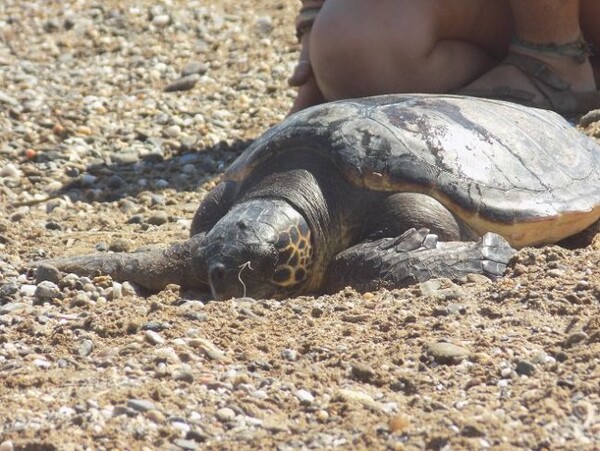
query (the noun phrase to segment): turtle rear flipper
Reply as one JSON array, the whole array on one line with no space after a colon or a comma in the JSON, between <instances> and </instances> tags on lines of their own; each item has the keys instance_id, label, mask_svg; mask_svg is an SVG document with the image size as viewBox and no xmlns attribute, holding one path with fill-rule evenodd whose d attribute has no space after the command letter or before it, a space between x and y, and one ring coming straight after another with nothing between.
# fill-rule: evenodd
<instances>
[{"instance_id":1,"label":"turtle rear flipper","mask_svg":"<svg viewBox=\"0 0 600 451\"><path fill-rule=\"evenodd\" d=\"M492 279L502 276L510 259L516 252L503 237L493 233L487 233L479 241L463 242L439 242L437 236L429 233L428 229L423 228L418 230L412 229L397 238L387 238L358 244L340 253L330 265L326 277L326 287L328 292L335 292L347 286L351 286L360 291L368 291L383 288L400 288L434 278L447 278L455 280L472 273L482 274Z\"/></svg>"},{"instance_id":2,"label":"turtle rear flipper","mask_svg":"<svg viewBox=\"0 0 600 451\"><path fill-rule=\"evenodd\" d=\"M95 254L60 258L38 261L31 264L34 268L43 264L51 265L63 272L74 273L83 276L109 275L115 280L120 282L129 281L151 292L159 291L170 284L177 284L185 288L208 288L206 272L202 262L195 258L196 250L204 240L204 235L196 235L186 241L174 244L165 249L129 253Z\"/></svg>"}]
</instances>

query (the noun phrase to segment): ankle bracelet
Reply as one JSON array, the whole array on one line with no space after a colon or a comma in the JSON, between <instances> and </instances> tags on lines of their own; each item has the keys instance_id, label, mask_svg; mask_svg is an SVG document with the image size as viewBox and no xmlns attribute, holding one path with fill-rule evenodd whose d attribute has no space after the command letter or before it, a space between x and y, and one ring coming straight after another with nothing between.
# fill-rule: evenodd
<instances>
[{"instance_id":1,"label":"ankle bracelet","mask_svg":"<svg viewBox=\"0 0 600 451\"><path fill-rule=\"evenodd\" d=\"M565 57L569 57L581 64L585 62L589 57L593 55L592 46L586 41L582 35L575 41L562 44L552 43L536 43L525 40L515 35L512 40L511 44L512 46L536 52L553 56Z\"/></svg>"}]
</instances>

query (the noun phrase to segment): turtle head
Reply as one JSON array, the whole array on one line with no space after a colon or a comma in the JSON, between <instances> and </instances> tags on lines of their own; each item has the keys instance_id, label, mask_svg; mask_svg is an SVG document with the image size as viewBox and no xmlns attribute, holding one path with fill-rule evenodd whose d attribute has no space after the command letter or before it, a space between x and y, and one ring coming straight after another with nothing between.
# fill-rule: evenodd
<instances>
[{"instance_id":1,"label":"turtle head","mask_svg":"<svg viewBox=\"0 0 600 451\"><path fill-rule=\"evenodd\" d=\"M310 227L302 215L288 203L282 200L270 198L256 198L236 205L209 231L196 257L202 261L208 271L208 278L214 299L219 300L247 296L258 298L280 298L288 296L300 290L309 277L312 260L312 244Z\"/></svg>"}]
</instances>

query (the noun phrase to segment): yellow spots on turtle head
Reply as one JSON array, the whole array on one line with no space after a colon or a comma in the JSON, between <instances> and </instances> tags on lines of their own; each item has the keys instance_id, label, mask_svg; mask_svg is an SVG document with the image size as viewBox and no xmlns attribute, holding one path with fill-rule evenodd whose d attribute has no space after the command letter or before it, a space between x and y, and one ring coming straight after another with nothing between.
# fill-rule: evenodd
<instances>
[{"instance_id":1,"label":"yellow spots on turtle head","mask_svg":"<svg viewBox=\"0 0 600 451\"><path fill-rule=\"evenodd\" d=\"M280 233L276 245L279 252L277 265L272 278L272 282L277 285L284 287L290 287L307 279L312 260L312 253L311 236L310 231L305 224L295 225Z\"/></svg>"}]
</instances>

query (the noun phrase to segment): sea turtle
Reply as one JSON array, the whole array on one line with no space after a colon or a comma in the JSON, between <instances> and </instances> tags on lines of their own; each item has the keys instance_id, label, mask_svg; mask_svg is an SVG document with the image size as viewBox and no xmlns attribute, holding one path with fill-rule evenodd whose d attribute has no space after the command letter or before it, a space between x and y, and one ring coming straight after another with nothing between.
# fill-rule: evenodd
<instances>
[{"instance_id":1,"label":"sea turtle","mask_svg":"<svg viewBox=\"0 0 600 451\"><path fill-rule=\"evenodd\" d=\"M556 242L586 230L597 230L600 217L600 146L553 112L519 106L508 102L447 95L390 95L340 101L313 107L293 115L261 136L227 169L222 182L201 202L191 225L191 239L162 250L137 253L99 254L50 260L59 269L80 274L105 273L119 280L128 280L153 291L172 283L188 287L210 287L215 299L245 296L279 298L306 293L332 292L349 285L361 290L399 287L436 277L460 278L471 272L494 278L502 275L515 248Z\"/></svg>"}]
</instances>

